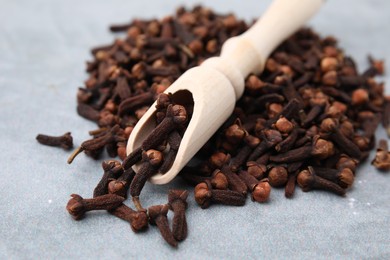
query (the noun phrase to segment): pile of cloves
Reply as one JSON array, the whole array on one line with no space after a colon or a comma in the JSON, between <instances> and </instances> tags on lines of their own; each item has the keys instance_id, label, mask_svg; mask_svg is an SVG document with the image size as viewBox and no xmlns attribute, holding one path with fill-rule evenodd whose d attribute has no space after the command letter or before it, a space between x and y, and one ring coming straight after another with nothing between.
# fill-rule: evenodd
<instances>
[{"instance_id":1,"label":"pile of cloves","mask_svg":"<svg viewBox=\"0 0 390 260\"><path fill-rule=\"evenodd\" d=\"M270 191L270 187L263 188L260 198L255 187L266 183L274 188L284 187L286 198L292 198L297 183L305 191L321 189L343 196L353 184L357 167L368 158L369 153L375 146L375 130L381 122L388 130L390 116L389 99L384 96L384 84L376 82L374 77L383 74L385 65L369 56L369 67L364 73L359 73L353 59L345 55L337 46L337 41L332 37L321 38L310 29L301 29L278 47L266 62L264 72L260 75L250 75L246 80L244 95L237 103L233 114L198 154L204 160L195 168L187 167L180 173L184 179L195 185L195 199L202 208L208 207L210 202L234 205L239 205L238 194L245 196L248 191L252 193L252 199L259 202L267 201ZM390 161L386 139L381 141L376 156L372 164L380 170L389 170ZM223 201L215 196L222 190L230 191L224 197ZM227 186L217 185L216 178L221 179L226 176Z\"/></svg>"},{"instance_id":2,"label":"pile of cloves","mask_svg":"<svg viewBox=\"0 0 390 260\"><path fill-rule=\"evenodd\" d=\"M215 203L236 206L244 205L249 192L253 201L264 203L270 198L271 188L284 188L286 198L292 198L297 184L305 191L322 189L344 197L353 184L359 165L365 161L376 143L375 132L381 122L390 136L390 97L384 97L384 83L378 83L374 78L384 73L384 62L368 57L369 67L360 74L353 59L345 54L337 45L337 40L332 37L322 38L309 28L303 28L283 42L266 61L265 68L261 75L250 75L246 78L244 95L237 101L233 114L198 153L195 160L179 173L182 178L195 187L194 192L195 201L204 209ZM88 210L105 210L117 217L129 222L136 233L148 227L148 222L158 227L164 239L172 246L187 238L187 224L185 216L188 192L181 190L170 190L167 204L151 206L146 209L141 205L139 195L148 178L157 172L164 173L171 167L186 127L191 118L192 105L173 98L171 94L161 94L185 71L200 64L209 57L218 55L224 42L229 38L243 33L249 26L231 14L220 15L207 8L196 6L190 11L180 7L173 16L168 16L160 20L135 20L127 24L110 26L110 31L117 33L124 33L126 37L116 40L109 45L92 49L93 61L87 63L88 78L77 94L78 114L97 123L99 128L90 132L92 139L83 142L68 159L69 164L81 152L98 160L105 149L109 156L122 158L123 162L113 160L103 162L104 173L93 193L93 199L85 199L74 194L66 207L74 219L81 219ZM156 128L139 148L126 155L126 144L134 126L151 105L157 99ZM376 156L372 163L377 168L383 171L390 170L390 155L386 140L380 140ZM69 133L59 137L38 136L38 142L68 149L73 146L71 137ZM132 198L135 210L123 203L129 192ZM171 228L167 216L169 208L174 212ZM136 174L131 167L139 162L139 169Z\"/></svg>"}]
</instances>

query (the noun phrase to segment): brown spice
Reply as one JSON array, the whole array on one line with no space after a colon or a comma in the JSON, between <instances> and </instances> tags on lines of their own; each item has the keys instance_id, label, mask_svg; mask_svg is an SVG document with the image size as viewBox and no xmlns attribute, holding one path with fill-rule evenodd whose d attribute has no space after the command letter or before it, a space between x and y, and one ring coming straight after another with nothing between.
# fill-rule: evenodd
<instances>
[{"instance_id":1,"label":"brown spice","mask_svg":"<svg viewBox=\"0 0 390 260\"><path fill-rule=\"evenodd\" d=\"M41 144L50 146L61 147L66 150L69 149L73 148L73 139L70 132L68 132L63 135L59 136L51 136L42 134L38 134L36 138L37 141Z\"/></svg>"}]
</instances>

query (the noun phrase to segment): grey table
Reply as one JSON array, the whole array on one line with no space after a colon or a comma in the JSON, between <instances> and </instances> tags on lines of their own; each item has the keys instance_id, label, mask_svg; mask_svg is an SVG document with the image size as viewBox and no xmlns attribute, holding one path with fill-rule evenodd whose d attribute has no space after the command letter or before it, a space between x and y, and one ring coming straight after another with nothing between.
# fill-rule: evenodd
<instances>
[{"instance_id":1,"label":"grey table","mask_svg":"<svg viewBox=\"0 0 390 260\"><path fill-rule=\"evenodd\" d=\"M136 17L144 18L161 17L172 13L182 1L134 1L116 0L106 1L86 0L82 1L70 0L0 0L0 134L1 138L0 225L0 258L34 259L41 258L119 258L123 257L156 258L214 258L218 259L261 258L375 258L390 259L390 175L376 172L368 163L359 169L354 187L345 199L322 192L302 193L299 189L293 200L284 199L282 190L273 189L270 203L260 205L249 202L242 208L214 206L208 210L201 210L190 195L188 212L189 238L175 250L166 245L154 227L140 236L132 233L128 224L104 213L89 214L82 222L74 222L64 209L71 193L77 193L88 197L101 175L100 163L81 155L70 167L65 163L69 153L59 149L41 146L34 139L37 133L59 134L71 130L75 138L75 144L79 144L88 137L87 132L96 126L77 116L75 96L77 88L85 80L84 61L89 59L89 49L93 46L111 42L113 37L107 30L108 24L125 22ZM323 35L332 34L340 40L340 45L355 58L362 69L367 65L366 57L367 53L390 60L390 1L371 1L327 1L320 13L309 23ZM234 11L239 17L250 19L262 13L270 1L218 1L208 1L208 6L220 12ZM164 186L146 185L144 200L146 205L165 203L167 190L172 187L185 187L180 181ZM386 93L390 94L390 78L388 73L384 80L387 84ZM381 128L377 133L378 138L386 136ZM192 6L196 1L186 1L187 6Z\"/></svg>"}]
</instances>

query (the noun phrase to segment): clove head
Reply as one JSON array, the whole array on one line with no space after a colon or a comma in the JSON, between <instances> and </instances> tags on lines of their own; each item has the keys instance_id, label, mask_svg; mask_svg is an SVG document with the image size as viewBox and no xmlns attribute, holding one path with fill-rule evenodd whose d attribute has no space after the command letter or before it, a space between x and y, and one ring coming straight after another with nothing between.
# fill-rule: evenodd
<instances>
[{"instance_id":1,"label":"clove head","mask_svg":"<svg viewBox=\"0 0 390 260\"><path fill-rule=\"evenodd\" d=\"M63 147L65 149L69 149L73 148L73 139L70 132L65 133L62 137L61 135L61 147Z\"/></svg>"},{"instance_id":2,"label":"clove head","mask_svg":"<svg viewBox=\"0 0 390 260\"><path fill-rule=\"evenodd\" d=\"M249 135L249 134L245 136L244 141L249 147L253 149L260 143L260 139L259 138L252 135Z\"/></svg>"},{"instance_id":3,"label":"clove head","mask_svg":"<svg viewBox=\"0 0 390 260\"><path fill-rule=\"evenodd\" d=\"M86 210L85 205L83 199L80 195L75 194L71 194L71 198L72 197L68 202L66 208L69 213L75 220L79 220L83 218L85 214Z\"/></svg>"},{"instance_id":4,"label":"clove head","mask_svg":"<svg viewBox=\"0 0 390 260\"><path fill-rule=\"evenodd\" d=\"M353 141L360 150L363 151L367 150L370 144L370 141L368 137L357 135L355 135L353 139Z\"/></svg>"},{"instance_id":5,"label":"clove head","mask_svg":"<svg viewBox=\"0 0 390 260\"><path fill-rule=\"evenodd\" d=\"M338 182L341 187L347 189L345 188L349 188L353 185L354 179L354 174L352 170L348 168L343 168L339 174L338 178L339 180L339 182Z\"/></svg>"},{"instance_id":6,"label":"clove head","mask_svg":"<svg viewBox=\"0 0 390 260\"><path fill-rule=\"evenodd\" d=\"M166 204L162 205L157 205L149 207L148 210L149 220L151 224L156 224L157 217L158 218L162 216L165 216L166 218L169 208L170 207Z\"/></svg>"},{"instance_id":7,"label":"clove head","mask_svg":"<svg viewBox=\"0 0 390 260\"><path fill-rule=\"evenodd\" d=\"M149 151L143 152L142 157L143 160L149 162L151 166L157 167L162 163L163 157L161 152L157 150L151 149Z\"/></svg>"},{"instance_id":8,"label":"clove head","mask_svg":"<svg viewBox=\"0 0 390 260\"><path fill-rule=\"evenodd\" d=\"M326 72L330 71L335 70L338 68L339 64L337 58L333 57L326 57L321 60L320 68L321 67L322 72Z\"/></svg>"},{"instance_id":9,"label":"clove head","mask_svg":"<svg viewBox=\"0 0 390 260\"><path fill-rule=\"evenodd\" d=\"M279 131L271 129L267 129L263 131L264 137L266 142L271 146L276 144L282 141L283 139L281 133Z\"/></svg>"},{"instance_id":10,"label":"clove head","mask_svg":"<svg viewBox=\"0 0 390 260\"><path fill-rule=\"evenodd\" d=\"M148 216L146 212L147 211L136 211L132 216L132 218L131 227L134 232L137 232L144 229L148 226Z\"/></svg>"},{"instance_id":11,"label":"clove head","mask_svg":"<svg viewBox=\"0 0 390 260\"><path fill-rule=\"evenodd\" d=\"M313 175L308 171L310 170L303 170L298 174L297 179L297 181L298 185L302 188L303 191L307 191L311 190L315 181L315 179Z\"/></svg>"},{"instance_id":12,"label":"clove head","mask_svg":"<svg viewBox=\"0 0 390 260\"><path fill-rule=\"evenodd\" d=\"M106 160L108 161L103 161L102 163L102 167L105 172L112 170L121 170L119 169L123 167L122 166L120 162L116 160Z\"/></svg>"},{"instance_id":13,"label":"clove head","mask_svg":"<svg viewBox=\"0 0 390 260\"><path fill-rule=\"evenodd\" d=\"M267 170L266 166L262 164L258 164L257 162L253 161L248 161L246 165L247 167L247 172L251 175L255 177L257 179L262 179L264 176Z\"/></svg>"},{"instance_id":14,"label":"clove head","mask_svg":"<svg viewBox=\"0 0 390 260\"><path fill-rule=\"evenodd\" d=\"M178 202L183 203L187 208L187 202L186 202L188 195L189 194L187 190L169 190L168 197L168 204L172 209L172 204L176 202Z\"/></svg>"},{"instance_id":15,"label":"clove head","mask_svg":"<svg viewBox=\"0 0 390 260\"><path fill-rule=\"evenodd\" d=\"M108 187L108 192L112 194L115 194L119 196L124 197L126 196L126 182L124 181L113 180L109 182Z\"/></svg>"},{"instance_id":16,"label":"clove head","mask_svg":"<svg viewBox=\"0 0 390 260\"><path fill-rule=\"evenodd\" d=\"M204 209L209 207L211 201L212 193L210 189L208 184L205 182L201 182L203 183L199 183L195 188L194 193L195 197L195 201Z\"/></svg>"},{"instance_id":17,"label":"clove head","mask_svg":"<svg viewBox=\"0 0 390 260\"><path fill-rule=\"evenodd\" d=\"M361 105L367 103L369 100L369 94L367 90L363 89L357 89L352 92L352 96L351 101L352 101L352 105Z\"/></svg>"},{"instance_id":18,"label":"clove head","mask_svg":"<svg viewBox=\"0 0 390 260\"><path fill-rule=\"evenodd\" d=\"M383 171L387 171L390 170L390 155L388 151L384 150L379 150L379 148L374 159L372 162L372 165L378 169Z\"/></svg>"},{"instance_id":19,"label":"clove head","mask_svg":"<svg viewBox=\"0 0 390 260\"><path fill-rule=\"evenodd\" d=\"M258 183L254 188L252 192L252 200L263 203L264 202L266 202L269 198L271 190L271 187L268 181L266 180Z\"/></svg>"},{"instance_id":20,"label":"clove head","mask_svg":"<svg viewBox=\"0 0 390 260\"><path fill-rule=\"evenodd\" d=\"M209 159L210 165L215 168L222 168L222 167L230 158L231 157L226 154L221 152L217 152L213 154L212 154L210 158Z\"/></svg>"},{"instance_id":21,"label":"clove head","mask_svg":"<svg viewBox=\"0 0 390 260\"><path fill-rule=\"evenodd\" d=\"M291 132L293 130L294 126L294 124L286 118L284 117L282 117L278 119L275 124L275 127L279 132L284 133L286 134Z\"/></svg>"},{"instance_id":22,"label":"clove head","mask_svg":"<svg viewBox=\"0 0 390 260\"><path fill-rule=\"evenodd\" d=\"M333 155L334 153L334 146L332 142L319 138L319 136L315 136L317 137L314 137L313 144L312 155L318 158L319 159L325 159Z\"/></svg>"},{"instance_id":23,"label":"clove head","mask_svg":"<svg viewBox=\"0 0 390 260\"><path fill-rule=\"evenodd\" d=\"M269 183L274 187L278 187L282 186L286 184L288 180L288 173L286 168L282 166L275 166L270 170L268 175Z\"/></svg>"},{"instance_id":24,"label":"clove head","mask_svg":"<svg viewBox=\"0 0 390 260\"><path fill-rule=\"evenodd\" d=\"M323 120L322 121L320 127L321 131L322 131L326 133L332 132L338 125L338 121L334 118L327 118Z\"/></svg>"},{"instance_id":25,"label":"clove head","mask_svg":"<svg viewBox=\"0 0 390 260\"><path fill-rule=\"evenodd\" d=\"M337 163L336 164L336 168L339 169L348 168L352 171L354 172L356 169L359 162L359 161L350 157L345 154L341 154L339 159Z\"/></svg>"},{"instance_id":26,"label":"clove head","mask_svg":"<svg viewBox=\"0 0 390 260\"><path fill-rule=\"evenodd\" d=\"M213 174L213 178L211 179L211 183L213 187L213 188L217 189L226 190L228 187L228 181L226 177L221 171L217 169Z\"/></svg>"},{"instance_id":27,"label":"clove head","mask_svg":"<svg viewBox=\"0 0 390 260\"><path fill-rule=\"evenodd\" d=\"M180 105L169 105L167 109L167 117L171 117L173 118L173 122L178 125L183 125L187 120L187 113L185 107Z\"/></svg>"},{"instance_id":28,"label":"clove head","mask_svg":"<svg viewBox=\"0 0 390 260\"><path fill-rule=\"evenodd\" d=\"M225 132L225 136L228 142L234 144L239 144L247 134L247 132L238 124L234 124L227 128L227 129Z\"/></svg>"},{"instance_id":29,"label":"clove head","mask_svg":"<svg viewBox=\"0 0 390 260\"><path fill-rule=\"evenodd\" d=\"M168 107L172 102L170 94L162 93L158 95L157 100L156 109L164 109Z\"/></svg>"}]
</instances>

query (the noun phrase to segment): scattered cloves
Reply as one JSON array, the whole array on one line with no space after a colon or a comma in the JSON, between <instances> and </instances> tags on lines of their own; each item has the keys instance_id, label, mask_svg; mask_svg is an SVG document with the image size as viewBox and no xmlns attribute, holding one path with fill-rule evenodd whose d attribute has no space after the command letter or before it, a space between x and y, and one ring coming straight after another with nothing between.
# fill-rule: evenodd
<instances>
[{"instance_id":1,"label":"scattered cloves","mask_svg":"<svg viewBox=\"0 0 390 260\"><path fill-rule=\"evenodd\" d=\"M203 209L213 203L243 206L248 186L254 200L263 202L269 196L270 186L285 186L285 197L293 196L296 182L305 190L324 189L341 195L353 184L355 170L368 156L375 143L375 131L381 119L386 130L390 133L390 98L384 96L384 84L375 82L374 77L384 72L384 62L370 58L368 69L360 73L354 61L339 49L333 37L321 38L312 30L305 27L289 38L271 54L265 63L264 73L260 75L251 74L245 81L245 92L238 101L231 116L195 157L201 165L192 169L185 167L180 175L195 186L195 199ZM105 149L110 157L119 156L124 159L122 164L105 162L105 172L94 192L96 199L107 196L127 197L128 188L138 211L134 211L120 202L115 207L108 199L106 205L99 201L93 209L107 209L116 216L130 222L134 232L146 226L146 213L138 198L146 181L152 174L167 172L174 162L181 138L190 119L192 108L188 104L176 103L179 99L171 94L162 94L184 71L199 64L211 55L218 54L224 41L245 31L248 25L231 15L221 16L208 9L199 6L190 11L180 8L175 15L160 20L136 20L130 23L112 26L111 31L127 33L125 38L93 49L93 61L87 63L88 78L84 86L77 91L77 112L82 116L97 123L100 129L91 133L93 138L82 143L69 158L69 163L82 151L96 160ZM126 156L126 143L132 130L139 119L156 100L156 121L157 127L138 149ZM169 230L166 204L149 208L150 221L160 223L163 236L174 246L186 236L184 220L173 220L173 233ZM382 140L372 165L384 170L390 169L390 155ZM69 204L69 209L79 220L84 214L87 201L74 194ZM131 167L140 162L139 172L135 174Z\"/></svg>"}]
</instances>

